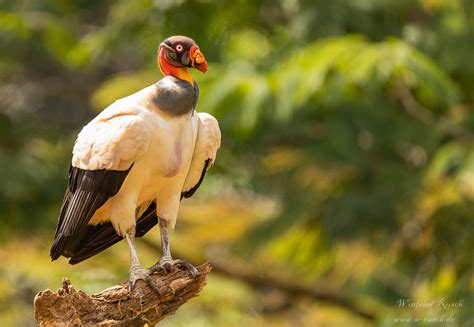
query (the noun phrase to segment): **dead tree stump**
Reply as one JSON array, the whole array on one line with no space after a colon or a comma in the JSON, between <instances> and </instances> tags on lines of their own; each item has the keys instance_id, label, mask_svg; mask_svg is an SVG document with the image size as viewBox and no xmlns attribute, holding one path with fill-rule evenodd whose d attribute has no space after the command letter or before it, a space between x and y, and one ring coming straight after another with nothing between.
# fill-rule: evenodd
<instances>
[{"instance_id":1,"label":"dead tree stump","mask_svg":"<svg viewBox=\"0 0 474 327\"><path fill-rule=\"evenodd\" d=\"M64 277L62 287L55 293L49 290L42 291L37 294L34 301L35 316L39 326L142 326L146 324L152 326L169 315L174 314L177 309L190 299L198 295L200 291L207 283L207 276L211 269L209 262L197 267L199 274L194 278L190 277L186 272L175 267L173 271L166 275L155 274L151 276L160 288L161 296L153 290L144 282L139 279L132 295L129 294L127 282L109 288L91 296L80 290L76 291L69 280Z\"/></svg>"}]
</instances>

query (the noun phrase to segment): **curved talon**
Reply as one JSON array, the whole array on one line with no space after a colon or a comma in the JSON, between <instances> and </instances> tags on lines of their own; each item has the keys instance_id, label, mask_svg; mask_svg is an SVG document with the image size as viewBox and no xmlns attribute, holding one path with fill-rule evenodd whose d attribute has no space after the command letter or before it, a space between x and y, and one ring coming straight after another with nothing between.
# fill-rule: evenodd
<instances>
[{"instance_id":1,"label":"curved talon","mask_svg":"<svg viewBox=\"0 0 474 327\"><path fill-rule=\"evenodd\" d=\"M165 268L157 263L148 269L148 272L150 275L155 273L160 274L162 275L166 273L166 272Z\"/></svg>"},{"instance_id":2,"label":"curved talon","mask_svg":"<svg viewBox=\"0 0 474 327\"><path fill-rule=\"evenodd\" d=\"M193 278L197 276L199 272L192 264L184 260L178 259L174 260L167 258L162 258L161 260L151 267L148 270L150 274L156 273L165 274L171 273L174 266L184 271L187 271L189 275Z\"/></svg>"},{"instance_id":3,"label":"curved talon","mask_svg":"<svg viewBox=\"0 0 474 327\"><path fill-rule=\"evenodd\" d=\"M175 265L183 270L187 271L190 276L194 278L195 277L199 274L199 272L196 267L195 267L190 263L184 260L178 259L173 261L174 265Z\"/></svg>"},{"instance_id":4,"label":"curved talon","mask_svg":"<svg viewBox=\"0 0 474 327\"><path fill-rule=\"evenodd\" d=\"M163 267L166 273L171 273L173 269L173 262L165 262L163 265Z\"/></svg>"},{"instance_id":5,"label":"curved talon","mask_svg":"<svg viewBox=\"0 0 474 327\"><path fill-rule=\"evenodd\" d=\"M158 286L151 278L149 272L148 272L142 268L134 270L130 270L130 275L128 283L128 286L130 294L132 294L138 280L142 280L146 282L148 286L154 290L158 295L161 295L161 291L160 291Z\"/></svg>"},{"instance_id":6,"label":"curved talon","mask_svg":"<svg viewBox=\"0 0 474 327\"><path fill-rule=\"evenodd\" d=\"M173 267L173 260L169 257L162 257L158 263L157 261L157 263L148 269L149 273L152 274L156 272L156 273L163 274L167 274L171 272Z\"/></svg>"}]
</instances>

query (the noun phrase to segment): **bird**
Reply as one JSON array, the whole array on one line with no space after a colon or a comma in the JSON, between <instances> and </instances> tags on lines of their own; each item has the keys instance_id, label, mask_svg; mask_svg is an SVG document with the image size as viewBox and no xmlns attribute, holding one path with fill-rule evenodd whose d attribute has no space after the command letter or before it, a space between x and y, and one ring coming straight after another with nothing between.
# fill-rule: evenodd
<instances>
[{"instance_id":1,"label":"bird","mask_svg":"<svg viewBox=\"0 0 474 327\"><path fill-rule=\"evenodd\" d=\"M193 277L198 273L196 268L186 261L172 258L170 248L169 233L175 226L181 201L192 196L200 186L207 172L214 164L221 141L221 133L217 119L210 114L196 111L199 89L189 70L193 68L205 73L209 67L205 57L194 40L186 36L176 35L166 39L158 46L157 63L164 77L153 84L131 95L117 100L102 111L80 131L73 147L67 186L60 211L53 243L49 254L53 261L62 256L68 258L71 265L82 262L122 240L126 240L130 257L130 266L128 286L131 293L138 280L143 280L159 292L158 286L153 283L150 275L158 271L170 272L174 265L187 270ZM160 228L162 254L160 260L147 270L141 266L135 245L135 238L143 236L157 224Z\"/></svg>"}]
</instances>

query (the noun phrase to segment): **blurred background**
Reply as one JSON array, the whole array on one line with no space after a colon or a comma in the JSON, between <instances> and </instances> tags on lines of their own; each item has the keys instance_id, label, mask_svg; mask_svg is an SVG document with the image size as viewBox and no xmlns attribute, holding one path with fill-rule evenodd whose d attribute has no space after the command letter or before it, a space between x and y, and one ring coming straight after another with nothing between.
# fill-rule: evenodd
<instances>
[{"instance_id":1,"label":"blurred background","mask_svg":"<svg viewBox=\"0 0 474 327\"><path fill-rule=\"evenodd\" d=\"M385 326L416 325L473 326L474 170L474 2L467 0L234 0L142 0L130 1L0 0L0 326L35 326L32 303L35 293L45 288L58 289L62 276L69 276L76 287L92 293L127 279L129 262L126 244L120 244L77 266L69 266L64 259L51 263L48 255L64 190L73 142L81 127L109 104L162 78L155 61L159 42L173 34L193 36L210 63L208 74L192 73L202 89L197 110L211 113L219 119L224 141L215 166L193 199L183 201L175 233L171 237L172 254L198 264L209 260L215 268L202 295L183 306L176 315L166 319L162 326ZM160 257L158 228L138 242L142 264L151 266Z\"/></svg>"}]
</instances>

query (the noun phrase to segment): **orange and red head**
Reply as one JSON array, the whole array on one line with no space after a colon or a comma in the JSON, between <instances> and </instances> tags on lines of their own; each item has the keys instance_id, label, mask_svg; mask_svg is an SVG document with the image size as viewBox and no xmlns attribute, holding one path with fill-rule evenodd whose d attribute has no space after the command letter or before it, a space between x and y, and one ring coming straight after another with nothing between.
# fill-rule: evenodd
<instances>
[{"instance_id":1,"label":"orange and red head","mask_svg":"<svg viewBox=\"0 0 474 327\"><path fill-rule=\"evenodd\" d=\"M188 68L194 68L199 70L204 73L207 71L208 65L206 59L193 39L185 36L172 36L163 41L160 45L158 52L158 64L162 72L165 76L172 75L176 77L187 81L193 84L192 78L187 69Z\"/></svg>"}]
</instances>

